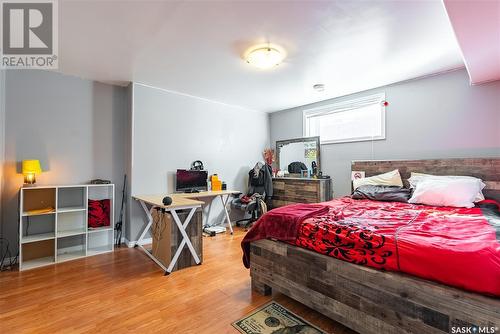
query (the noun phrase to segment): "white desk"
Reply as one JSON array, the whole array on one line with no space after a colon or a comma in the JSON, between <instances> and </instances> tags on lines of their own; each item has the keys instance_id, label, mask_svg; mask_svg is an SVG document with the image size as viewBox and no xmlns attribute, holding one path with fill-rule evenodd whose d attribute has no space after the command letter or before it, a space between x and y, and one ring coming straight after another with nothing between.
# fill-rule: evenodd
<instances>
[{"instance_id":1,"label":"white desk","mask_svg":"<svg viewBox=\"0 0 500 334\"><path fill-rule=\"evenodd\" d=\"M187 245L196 263L202 264L186 232L186 229L190 222L196 210L206 203L197 199L220 197L225 213L225 219L228 223L232 235L233 231L227 209L227 204L231 195L240 193L239 191L225 190L220 191L207 191L196 193L184 193L165 195L147 195L131 196L136 200L138 200L148 219L148 223L142 232L135 246L140 248L156 263L165 271L165 275L170 274L175 266L184 246ZM146 234L151 228L153 222L152 211L159 208L163 209L167 212L171 213L178 229L182 236L182 240L173 257L167 268L143 246L142 242ZM177 214L177 210L191 210L183 223L181 222ZM164 205L162 201L165 196L171 196L172 202L169 206ZM212 206L210 202L209 210L206 220L208 222L210 211Z\"/></svg>"},{"instance_id":2,"label":"white desk","mask_svg":"<svg viewBox=\"0 0 500 334\"><path fill-rule=\"evenodd\" d=\"M240 191L230 190L222 190L218 191L204 191L197 193L175 193L170 196L176 197L185 198L189 199L202 200L206 198L211 198L211 201L209 205L207 214L205 220L204 226L208 224L212 207L212 202L215 197L220 198L223 208L225 215L225 221L227 221L231 234L233 234L233 230L229 215L227 208L227 205L231 196L242 193Z\"/></svg>"}]
</instances>

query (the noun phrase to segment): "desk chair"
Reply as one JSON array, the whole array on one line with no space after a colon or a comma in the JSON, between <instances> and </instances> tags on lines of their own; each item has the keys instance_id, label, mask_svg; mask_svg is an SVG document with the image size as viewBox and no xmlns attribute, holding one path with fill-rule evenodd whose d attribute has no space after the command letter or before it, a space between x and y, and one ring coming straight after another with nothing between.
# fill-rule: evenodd
<instances>
[{"instance_id":1,"label":"desk chair","mask_svg":"<svg viewBox=\"0 0 500 334\"><path fill-rule=\"evenodd\" d=\"M244 226L246 229L252 225L263 213L261 209L260 200L265 203L270 201L273 192L272 185L272 170L271 166L258 162L253 169L249 170L249 175L248 190L246 196L253 197L251 201L247 203L242 201L243 195L232 201L231 206L236 209L238 209L251 214L251 217L238 220L236 223L239 226ZM246 222L245 225L241 223Z\"/></svg>"},{"instance_id":2,"label":"desk chair","mask_svg":"<svg viewBox=\"0 0 500 334\"><path fill-rule=\"evenodd\" d=\"M261 206L259 202L264 200L264 196L256 193L255 199L247 203L241 201L242 194L239 198L234 200L231 204L232 207L243 211L250 214L252 216L249 218L244 218L236 221L236 225L242 226L247 230L262 214ZM244 225L243 222L247 222Z\"/></svg>"}]
</instances>

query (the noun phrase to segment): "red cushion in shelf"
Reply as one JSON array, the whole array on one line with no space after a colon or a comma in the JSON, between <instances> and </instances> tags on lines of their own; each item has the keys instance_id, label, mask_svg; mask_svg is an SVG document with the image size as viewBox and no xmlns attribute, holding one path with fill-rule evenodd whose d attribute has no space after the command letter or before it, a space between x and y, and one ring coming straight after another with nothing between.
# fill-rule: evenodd
<instances>
[{"instance_id":1,"label":"red cushion in shelf","mask_svg":"<svg viewBox=\"0 0 500 334\"><path fill-rule=\"evenodd\" d=\"M110 199L96 200L92 200L88 199L88 226L92 228L96 228L101 227L110 226Z\"/></svg>"}]
</instances>

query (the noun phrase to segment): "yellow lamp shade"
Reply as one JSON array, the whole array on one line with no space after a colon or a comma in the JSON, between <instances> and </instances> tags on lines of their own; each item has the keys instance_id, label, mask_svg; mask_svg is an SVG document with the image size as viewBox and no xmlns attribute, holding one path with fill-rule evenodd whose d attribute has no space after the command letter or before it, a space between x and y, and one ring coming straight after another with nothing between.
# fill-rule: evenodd
<instances>
[{"instance_id":1,"label":"yellow lamp shade","mask_svg":"<svg viewBox=\"0 0 500 334\"><path fill-rule=\"evenodd\" d=\"M29 174L40 174L42 171L39 160L23 160L22 163L22 172L24 175Z\"/></svg>"}]
</instances>

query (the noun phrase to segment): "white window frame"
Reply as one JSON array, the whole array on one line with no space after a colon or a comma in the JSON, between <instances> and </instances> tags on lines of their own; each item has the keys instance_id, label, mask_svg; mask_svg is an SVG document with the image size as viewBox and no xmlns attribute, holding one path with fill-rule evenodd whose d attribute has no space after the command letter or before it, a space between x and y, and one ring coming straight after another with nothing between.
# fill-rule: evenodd
<instances>
[{"instance_id":1,"label":"white window frame","mask_svg":"<svg viewBox=\"0 0 500 334\"><path fill-rule=\"evenodd\" d=\"M386 119L385 115L386 109L384 104L385 98L385 92L350 100L344 101L319 107L305 110L303 112L303 136L308 137L312 135L308 133L308 119L313 116L320 116L340 112L344 112L364 105L376 103L380 103L381 109L381 123L382 135L378 136L362 137L357 137L349 139L335 140L324 141L320 139L322 144L344 143L365 141L382 140L386 139Z\"/></svg>"}]
</instances>

